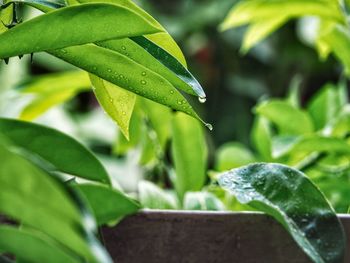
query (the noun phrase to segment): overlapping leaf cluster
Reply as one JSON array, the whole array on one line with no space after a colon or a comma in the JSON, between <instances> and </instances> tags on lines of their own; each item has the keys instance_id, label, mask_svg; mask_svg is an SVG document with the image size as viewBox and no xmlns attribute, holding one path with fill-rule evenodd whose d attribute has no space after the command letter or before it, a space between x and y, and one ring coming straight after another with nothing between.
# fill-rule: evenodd
<instances>
[{"instance_id":1,"label":"overlapping leaf cluster","mask_svg":"<svg viewBox=\"0 0 350 263\"><path fill-rule=\"evenodd\" d=\"M5 27L14 21L13 9L18 3L10 1L1 6L1 16L4 23L0 30L0 58L7 60L9 57L44 51L78 67L88 72L96 96L102 107L117 123L125 136L129 138L129 124L136 100L137 95L151 100L200 119L186 99L179 90L196 96L205 97L205 93L194 77L186 68L186 63L181 51L173 39L157 21L131 1L127 0L99 1L68 1L68 4L27 0L19 3L30 5L46 13L14 26ZM54 91L48 90L52 98L51 104L62 102L77 92L77 87L74 83L66 90L56 89L58 95L54 98ZM33 118L49 105L48 101L45 106L40 101L39 111L32 106L28 110L33 112L25 118ZM82 84L77 84L80 89Z\"/></svg>"},{"instance_id":2,"label":"overlapping leaf cluster","mask_svg":"<svg viewBox=\"0 0 350 263\"><path fill-rule=\"evenodd\" d=\"M136 212L140 206L134 201L121 192L116 190L111 186L108 174L96 157L88 150L74 139L55 130L34 124L7 119L0 119L0 154L3 161L0 170L0 213L15 221L16 225L4 225L0 223L0 252L14 254L20 260L38 262L61 262L65 259L69 262L112 262L108 254L96 238L97 226L118 220L126 215ZM84 179L80 184L75 183L75 177ZM54 145L55 151L51 150Z\"/></svg>"},{"instance_id":3,"label":"overlapping leaf cluster","mask_svg":"<svg viewBox=\"0 0 350 263\"><path fill-rule=\"evenodd\" d=\"M350 55L349 51L346 47L350 45L350 30L348 22L348 11L349 5L348 1L326 0L309 0L305 1L295 0L251 0L247 1L240 1L233 7L220 27L223 30L245 25L249 25L245 34L242 46L242 51L246 52L262 40L278 29L290 20L307 16L311 16L317 18L318 22L317 36L314 44L321 58L326 59L330 53L333 53L343 65L347 74L350 72Z\"/></svg>"}]
</instances>

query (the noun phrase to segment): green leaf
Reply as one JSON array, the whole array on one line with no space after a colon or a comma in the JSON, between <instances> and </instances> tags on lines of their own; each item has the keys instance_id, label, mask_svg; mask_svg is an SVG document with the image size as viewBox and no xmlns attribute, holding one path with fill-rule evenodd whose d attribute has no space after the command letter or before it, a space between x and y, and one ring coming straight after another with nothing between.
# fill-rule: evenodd
<instances>
[{"instance_id":1,"label":"green leaf","mask_svg":"<svg viewBox=\"0 0 350 263\"><path fill-rule=\"evenodd\" d=\"M310 117L307 113L302 110L296 108L291 105L287 102L279 100L270 100L264 102L257 106L256 112L261 115L268 119L278 127L280 134L292 135L296 135L305 134L313 132L313 124Z\"/></svg>"},{"instance_id":2,"label":"green leaf","mask_svg":"<svg viewBox=\"0 0 350 263\"><path fill-rule=\"evenodd\" d=\"M0 58L4 58L36 52L58 49L71 46L97 42L105 40L135 36L155 33L163 30L150 24L144 19L132 11L126 8L117 5L101 3L99 4L92 3L62 8L37 17L16 26L0 35ZM125 27L124 24L132 24L132 27ZM14 43L9 46L8 43ZM46 26L50 23L50 27Z\"/></svg>"},{"instance_id":3,"label":"green leaf","mask_svg":"<svg viewBox=\"0 0 350 263\"><path fill-rule=\"evenodd\" d=\"M160 188L156 185L150 182L146 181L142 181L138 183L139 199L141 204L144 208L155 209L177 209L178 207L177 201L174 196L173 196L169 193L165 192L164 190Z\"/></svg>"},{"instance_id":4,"label":"green leaf","mask_svg":"<svg viewBox=\"0 0 350 263\"><path fill-rule=\"evenodd\" d=\"M230 143L226 143L220 147L217 151L216 156L216 160L215 169L218 171L226 171L226 170L246 165L255 161L255 158L252 152L247 148L243 145L239 143L232 142Z\"/></svg>"},{"instance_id":5,"label":"green leaf","mask_svg":"<svg viewBox=\"0 0 350 263\"><path fill-rule=\"evenodd\" d=\"M338 87L331 84L327 84L313 97L308 106L308 111L313 120L316 130L322 129L334 119L338 114L342 107L339 94Z\"/></svg>"},{"instance_id":6,"label":"green leaf","mask_svg":"<svg viewBox=\"0 0 350 263\"><path fill-rule=\"evenodd\" d=\"M48 74L33 80L23 85L21 92L25 94L34 94L35 98L27 105L25 106L20 115L21 120L32 120L44 113L49 109L70 99L80 92L89 89L91 85L87 73L82 71L71 71L62 73Z\"/></svg>"},{"instance_id":7,"label":"green leaf","mask_svg":"<svg viewBox=\"0 0 350 263\"><path fill-rule=\"evenodd\" d=\"M49 165L48 169L55 171L59 171L92 180L109 183L109 178L105 169L95 156L86 148L74 139L56 130L32 123L8 119L0 118L0 134L8 138L16 147L21 149L24 154L28 152L39 157Z\"/></svg>"},{"instance_id":8,"label":"green leaf","mask_svg":"<svg viewBox=\"0 0 350 263\"><path fill-rule=\"evenodd\" d=\"M350 130L350 107L349 105L345 107L344 107L340 114L339 115L334 121L330 127L332 136L339 137L337 138L342 138L348 134Z\"/></svg>"},{"instance_id":9,"label":"green leaf","mask_svg":"<svg viewBox=\"0 0 350 263\"><path fill-rule=\"evenodd\" d=\"M242 1L233 7L224 21L220 26L221 30L226 30L230 28L252 23L274 19L281 15L281 10L284 10L283 15L290 19L302 16L318 16L343 23L344 21L339 5L336 1L320 0L281 0L277 1L265 0L253 0L251 1Z\"/></svg>"},{"instance_id":10,"label":"green leaf","mask_svg":"<svg viewBox=\"0 0 350 263\"><path fill-rule=\"evenodd\" d=\"M176 175L175 182L175 187L181 200L187 191L199 191L203 187L206 177L207 153L206 143L203 129L199 122L181 113L176 113L172 122L172 155L174 162Z\"/></svg>"},{"instance_id":11,"label":"green leaf","mask_svg":"<svg viewBox=\"0 0 350 263\"><path fill-rule=\"evenodd\" d=\"M274 217L288 230L298 244L311 259L315 262L320 263L343 262L345 247L345 235L342 226L335 213L323 195L313 183L302 173L296 170L280 164L273 164L259 163L232 170L222 174L219 178L219 184L224 188L237 197L240 202L247 204Z\"/></svg>"},{"instance_id":12,"label":"green leaf","mask_svg":"<svg viewBox=\"0 0 350 263\"><path fill-rule=\"evenodd\" d=\"M182 89L188 93L193 95L197 95L201 98L205 98L206 96L200 84L190 72L175 58L163 49L148 39L142 36L137 36L130 39L143 48L154 57L163 65L167 68L171 70L174 74L191 88L191 89L183 85L179 85L179 87L183 87Z\"/></svg>"},{"instance_id":13,"label":"green leaf","mask_svg":"<svg viewBox=\"0 0 350 263\"><path fill-rule=\"evenodd\" d=\"M221 211L225 210L225 207L221 201L211 193L207 192L188 192L185 194L184 201L184 209L187 210L217 211Z\"/></svg>"},{"instance_id":14,"label":"green leaf","mask_svg":"<svg viewBox=\"0 0 350 263\"><path fill-rule=\"evenodd\" d=\"M152 101L147 99L139 99L140 106L145 113L146 117L149 121L151 128L155 131L157 136L157 140L162 148L164 148L167 141L170 136L170 128L171 124L172 114L170 109Z\"/></svg>"},{"instance_id":15,"label":"green leaf","mask_svg":"<svg viewBox=\"0 0 350 263\"><path fill-rule=\"evenodd\" d=\"M0 226L0 249L8 253L10 253L27 262L36 262L59 263L61 262L74 263L80 262L80 259L69 254L64 248L59 246L58 244L41 233L34 233L23 230L20 230L10 226Z\"/></svg>"},{"instance_id":16,"label":"green leaf","mask_svg":"<svg viewBox=\"0 0 350 263\"><path fill-rule=\"evenodd\" d=\"M130 198L123 193L113 189L107 186L102 185L86 184L76 184L71 186L79 190L83 194L92 210L98 224L101 225L118 220L128 215L135 213L140 209L140 205L135 201Z\"/></svg>"},{"instance_id":17,"label":"green leaf","mask_svg":"<svg viewBox=\"0 0 350 263\"><path fill-rule=\"evenodd\" d=\"M79 256L84 258L89 262L111 262L106 252L100 245L93 235L92 231L95 231L94 222L85 211L83 215L81 215L77 205L73 202L71 196L55 178L33 165L28 161L6 149L3 144L0 144L0 155L2 158L2 164L0 167L0 212L26 225L42 231L56 240L62 245L66 246L66 250L75 252Z\"/></svg>"},{"instance_id":18,"label":"green leaf","mask_svg":"<svg viewBox=\"0 0 350 263\"><path fill-rule=\"evenodd\" d=\"M342 63L345 68L346 74L350 76L350 53L347 47L349 46L350 42L350 34L349 29L343 26L339 25L332 24L334 25L324 33L320 35L320 41L328 46L329 48Z\"/></svg>"},{"instance_id":19,"label":"green leaf","mask_svg":"<svg viewBox=\"0 0 350 263\"><path fill-rule=\"evenodd\" d=\"M242 49L241 49L243 53L247 53L250 49L270 34L275 31L285 23L288 19L288 17L284 15L279 15L281 16L272 17L269 19L253 22L255 23L251 24L244 36L243 44L242 45Z\"/></svg>"},{"instance_id":20,"label":"green leaf","mask_svg":"<svg viewBox=\"0 0 350 263\"><path fill-rule=\"evenodd\" d=\"M114 51L93 45L84 45L71 47L55 51L50 51L49 53L59 58L85 70L103 79L120 87L128 90L139 95L179 111L181 111L194 117L200 119L199 117L178 90L168 81L158 74L135 62L124 55Z\"/></svg>"},{"instance_id":21,"label":"green leaf","mask_svg":"<svg viewBox=\"0 0 350 263\"><path fill-rule=\"evenodd\" d=\"M252 130L252 140L256 149L262 158L267 161L271 160L272 142L272 138L271 140L272 135L272 131L271 130L269 121L265 118L261 116L256 116Z\"/></svg>"},{"instance_id":22,"label":"green leaf","mask_svg":"<svg viewBox=\"0 0 350 263\"><path fill-rule=\"evenodd\" d=\"M292 142L287 151L284 151L283 154L290 153L297 153L304 152L302 153L320 152L335 153L349 155L350 153L350 145L346 143L343 139L328 137L324 137L319 135L314 135L312 136L307 136L296 139Z\"/></svg>"},{"instance_id":23,"label":"green leaf","mask_svg":"<svg viewBox=\"0 0 350 263\"><path fill-rule=\"evenodd\" d=\"M108 114L118 125L122 132L125 137L129 140L129 125L131 117L134 107L136 99L136 95L128 91L117 86L102 79L91 74L90 73L90 78L92 83L94 92L99 103Z\"/></svg>"}]
</instances>

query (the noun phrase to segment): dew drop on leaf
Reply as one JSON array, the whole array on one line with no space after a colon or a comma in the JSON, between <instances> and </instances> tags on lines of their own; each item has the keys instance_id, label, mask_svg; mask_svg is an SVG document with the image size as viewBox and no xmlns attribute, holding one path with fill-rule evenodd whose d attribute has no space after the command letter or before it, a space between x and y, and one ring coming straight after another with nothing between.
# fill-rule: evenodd
<instances>
[{"instance_id":1,"label":"dew drop on leaf","mask_svg":"<svg viewBox=\"0 0 350 263\"><path fill-rule=\"evenodd\" d=\"M201 103L205 103L206 101L206 97L198 97L199 102Z\"/></svg>"}]
</instances>

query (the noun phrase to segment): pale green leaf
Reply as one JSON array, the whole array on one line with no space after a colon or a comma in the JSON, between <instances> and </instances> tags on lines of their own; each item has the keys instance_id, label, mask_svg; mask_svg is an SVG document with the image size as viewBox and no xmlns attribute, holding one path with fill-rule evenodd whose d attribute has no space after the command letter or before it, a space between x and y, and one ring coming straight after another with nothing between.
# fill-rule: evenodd
<instances>
[{"instance_id":1,"label":"pale green leaf","mask_svg":"<svg viewBox=\"0 0 350 263\"><path fill-rule=\"evenodd\" d=\"M174 162L176 175L175 182L175 187L181 200L187 191L200 191L204 184L206 177L207 151L205 138L203 128L198 121L182 113L178 113L174 115L172 123L172 155Z\"/></svg>"},{"instance_id":2,"label":"pale green leaf","mask_svg":"<svg viewBox=\"0 0 350 263\"><path fill-rule=\"evenodd\" d=\"M288 19L288 17L283 15L279 15L281 16L272 17L269 19L264 20L260 21L257 21L250 25L246 33L245 33L243 42L242 47L242 52L245 53L247 52L254 46L269 35L270 34L275 31L285 23Z\"/></svg>"},{"instance_id":3,"label":"pale green leaf","mask_svg":"<svg viewBox=\"0 0 350 263\"><path fill-rule=\"evenodd\" d=\"M191 210L212 211L221 211L225 210L225 206L224 205L216 196L211 193L207 192L188 192L185 194L184 201L184 209L187 210Z\"/></svg>"},{"instance_id":4,"label":"pale green leaf","mask_svg":"<svg viewBox=\"0 0 350 263\"><path fill-rule=\"evenodd\" d=\"M156 185L150 182L146 181L141 181L138 185L139 199L141 203L141 204L144 208L155 209L174 209L178 208L177 199L176 201L175 197L165 191Z\"/></svg>"},{"instance_id":5,"label":"pale green leaf","mask_svg":"<svg viewBox=\"0 0 350 263\"><path fill-rule=\"evenodd\" d=\"M243 145L239 143L232 142L230 143L226 143L221 146L220 147L217 151L216 156L215 169L218 171L226 171L226 170L246 165L255 161L255 158L253 154L248 148Z\"/></svg>"},{"instance_id":6,"label":"pale green leaf","mask_svg":"<svg viewBox=\"0 0 350 263\"><path fill-rule=\"evenodd\" d=\"M109 116L117 123L123 134L129 140L129 125L131 117L134 107L136 99L136 95L129 91L121 88L113 84L91 74L90 73L90 78L92 83L94 92L100 104Z\"/></svg>"}]
</instances>

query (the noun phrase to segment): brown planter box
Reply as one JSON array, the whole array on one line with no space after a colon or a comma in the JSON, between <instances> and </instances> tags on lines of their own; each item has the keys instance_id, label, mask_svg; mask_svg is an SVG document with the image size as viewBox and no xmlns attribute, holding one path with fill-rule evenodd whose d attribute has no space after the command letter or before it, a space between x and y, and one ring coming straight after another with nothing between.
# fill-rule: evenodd
<instances>
[{"instance_id":1,"label":"brown planter box","mask_svg":"<svg viewBox=\"0 0 350 263\"><path fill-rule=\"evenodd\" d=\"M114 261L120 263L195 263L215 262L222 263L305 263L311 262L281 225L269 216L258 213L203 212L181 211L143 211L121 221L115 228L103 228L104 242ZM346 235L350 238L350 215L339 215L346 231ZM350 263L350 248L348 242L345 263Z\"/></svg>"}]
</instances>

